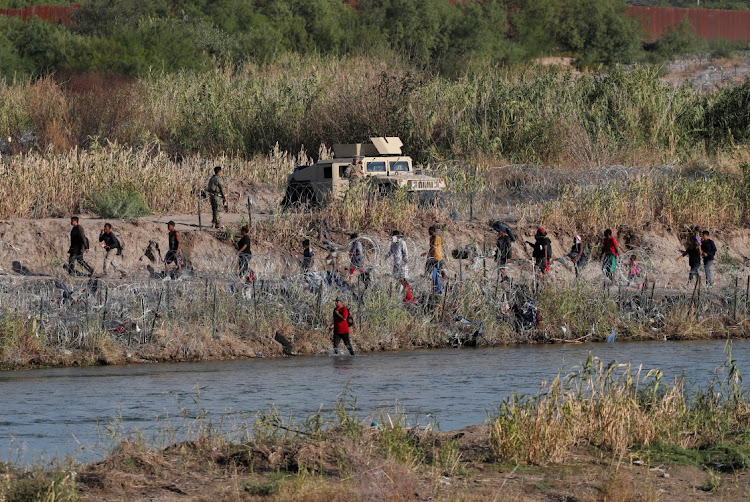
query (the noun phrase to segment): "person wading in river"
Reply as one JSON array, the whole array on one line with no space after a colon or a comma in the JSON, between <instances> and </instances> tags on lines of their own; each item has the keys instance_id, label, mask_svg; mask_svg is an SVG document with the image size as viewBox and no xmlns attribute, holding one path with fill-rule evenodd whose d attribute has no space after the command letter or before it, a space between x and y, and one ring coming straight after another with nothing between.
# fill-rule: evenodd
<instances>
[{"instance_id":1,"label":"person wading in river","mask_svg":"<svg viewBox=\"0 0 750 502\"><path fill-rule=\"evenodd\" d=\"M354 352L350 340L350 322L353 326L353 320L347 307L345 306L341 297L337 297L335 301L335 307L333 313L333 324L329 327L333 332L333 340L334 354L338 354L338 346L342 340L351 355L354 356Z\"/></svg>"}]
</instances>

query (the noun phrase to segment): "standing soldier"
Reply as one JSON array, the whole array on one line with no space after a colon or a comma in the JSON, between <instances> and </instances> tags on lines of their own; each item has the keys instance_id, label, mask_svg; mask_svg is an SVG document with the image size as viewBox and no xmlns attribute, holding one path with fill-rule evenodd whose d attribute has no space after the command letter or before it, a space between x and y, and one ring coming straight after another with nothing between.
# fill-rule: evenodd
<instances>
[{"instance_id":1,"label":"standing soldier","mask_svg":"<svg viewBox=\"0 0 750 502\"><path fill-rule=\"evenodd\" d=\"M121 255L121 246L119 241L112 231L111 223L105 223L104 227L100 234L99 239L105 251L105 254L103 266L103 275L108 275L110 265L123 276L126 275L120 269L115 261L115 257Z\"/></svg>"},{"instance_id":2,"label":"standing soldier","mask_svg":"<svg viewBox=\"0 0 750 502\"><path fill-rule=\"evenodd\" d=\"M169 221L167 225L168 225L169 236L168 237L169 249L165 256L165 268L166 276L169 277L170 273L169 264L174 262L177 267L177 277L181 276L181 266L182 262L181 251L181 241L179 232L175 230L175 221Z\"/></svg>"},{"instance_id":3,"label":"standing soldier","mask_svg":"<svg viewBox=\"0 0 750 502\"><path fill-rule=\"evenodd\" d=\"M94 270L83 258L83 254L85 251L89 251L89 244L84 232L83 228L79 223L79 218L76 216L71 216L71 222L72 228L70 234L70 239L69 258L67 268L68 273L71 275L75 274L75 262L78 262L91 275L93 275Z\"/></svg>"},{"instance_id":4,"label":"standing soldier","mask_svg":"<svg viewBox=\"0 0 750 502\"><path fill-rule=\"evenodd\" d=\"M209 195L212 211L212 225L216 228L221 228L221 225L219 216L221 209L228 210L227 204L221 179L222 169L219 165L214 168L214 174L210 179L207 186L207 192Z\"/></svg>"},{"instance_id":5,"label":"standing soldier","mask_svg":"<svg viewBox=\"0 0 750 502\"><path fill-rule=\"evenodd\" d=\"M350 186L357 186L361 181L364 175L363 171L360 157L354 157L352 163L347 166L344 172L344 177L350 180Z\"/></svg>"}]
</instances>

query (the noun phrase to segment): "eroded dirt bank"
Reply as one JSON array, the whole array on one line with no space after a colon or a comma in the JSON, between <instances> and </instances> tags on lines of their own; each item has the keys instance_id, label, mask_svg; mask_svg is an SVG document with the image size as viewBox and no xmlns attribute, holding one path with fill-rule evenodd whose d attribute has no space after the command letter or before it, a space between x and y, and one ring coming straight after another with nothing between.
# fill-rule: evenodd
<instances>
[{"instance_id":1,"label":"eroded dirt bank","mask_svg":"<svg viewBox=\"0 0 750 502\"><path fill-rule=\"evenodd\" d=\"M60 302L56 280L73 289L86 290L88 278L70 278L62 269L68 245L69 219L0 221L0 281L5 288L2 366L6 368L171 361L189 361L319 354L330 351L329 301L343 290L353 309L357 303L356 283L346 282L342 289L333 284L320 299L298 269L301 239L312 238L318 258L314 268L325 275L327 249L318 243L318 228L285 215L283 224L273 214L257 215L252 232L256 289L237 284L232 230L243 216L232 214L224 216L230 232L198 231L196 216L151 217L113 223L115 232L126 246L121 265L125 277L102 277L96 306L86 297L74 308ZM389 231L362 233L379 251L371 261L373 286L364 293L363 314L352 338L357 352L452 346L456 335L471 333L471 326L456 324L455 317L473 311L486 326L477 344L487 346L521 343L601 341L617 326L619 339L689 339L745 336L749 303L745 290L750 252L749 230L711 231L719 250L714 268L716 286L700 293L687 284L688 260L676 261L690 230L651 226L640 228L620 227L618 236L624 256L637 255L642 273L628 286L624 273L617 284L606 286L598 261L592 261L584 271L584 281L576 284L570 263L560 260L570 248L573 236L548 228L555 259L545 285L532 299L542 307L542 323L521 331L509 321L508 300L520 287L525 295L534 288L529 246L522 243L533 240L534 227L522 224L509 268L510 283L499 282L491 255L474 263L452 259L451 252L474 242L480 252L493 250L495 238L485 221L439 221L447 264L446 295L430 297L431 282L421 277L428 241L425 221L402 229L410 246L412 284L415 295L425 300L420 309L403 305L397 283L389 276L391 265L383 257L388 245ZM150 243L158 243L162 257L167 248L167 220L174 219L183 237L184 259L189 269L174 288L182 287L183 303L169 297L170 286L162 275L163 266L154 246L144 254ZM85 256L100 276L104 252L95 245L104 219L81 218L93 250ZM135 291L127 300L143 318L113 320L107 299L130 289ZM67 319L65 344L39 331L55 316L63 318L70 313L74 321ZM217 288L226 303L218 315L233 314L239 319L231 325L221 325L210 305ZM255 321L253 294L282 307L262 310ZM290 321L290 307L282 303L292 295L306 321ZM331 236L346 251L347 229L331 229ZM268 300L266 283L283 282ZM592 313L575 310L583 301L592 302ZM584 234L584 239L592 248L598 241L597 236ZM347 263L342 259L340 275L348 278ZM137 305L149 293L152 304ZM92 323L102 328L91 336ZM597 306L603 295L611 302Z\"/></svg>"}]
</instances>

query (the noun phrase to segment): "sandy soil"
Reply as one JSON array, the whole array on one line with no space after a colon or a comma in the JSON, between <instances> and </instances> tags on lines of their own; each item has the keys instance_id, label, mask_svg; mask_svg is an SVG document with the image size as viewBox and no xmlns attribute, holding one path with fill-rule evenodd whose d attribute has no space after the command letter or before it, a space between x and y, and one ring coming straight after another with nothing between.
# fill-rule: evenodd
<instances>
[{"instance_id":1,"label":"sandy soil","mask_svg":"<svg viewBox=\"0 0 750 502\"><path fill-rule=\"evenodd\" d=\"M150 241L157 243L163 255L168 247L166 222L173 219L183 238L183 256L199 271L210 262L234 256L233 241L228 240L225 232L210 229L198 230L198 219L196 215L157 216L125 221L113 221L113 230L124 245L122 267L129 276L147 275L147 266L162 270L160 261L152 262L143 254ZM69 219L49 219L31 220L14 219L0 221L0 271L10 275L36 274L55 275L63 273L62 264L67 261L70 225ZM634 250L642 263L641 267L659 287L684 287L689 269L687 259L676 262L688 234L658 225L646 228L620 228L618 238L622 252ZM741 229L714 232L712 236L719 250L715 272L719 284L727 284L734 275L745 276L750 264L750 231ZM459 262L449 257L451 249L462 248L473 240L485 242L488 250L493 249L495 237L484 221L453 221L447 220L442 231L448 269L453 274L458 274ZM91 244L91 250L84 257L100 275L105 251L97 245L99 232L106 220L81 216L81 223ZM511 274L519 276L527 272L528 267L520 262L530 260L530 247L522 241L533 241L534 227L516 228L520 240L514 246L515 265L511 264ZM300 244L289 240L257 241L251 232L254 254L261 257L280 250L292 259L300 254ZM549 228L548 233L552 243L554 257L559 259L569 252L574 236ZM420 254L428 248L426 225L416 224L404 231L407 237ZM571 264L557 260L552 267L552 277L562 279L572 277ZM225 214L223 220L227 227L236 227L246 215L241 213ZM597 279L602 275L596 262L586 268L590 279ZM331 232L344 243L349 229ZM584 234L584 240L590 244L598 242L599 236ZM387 232L367 235L382 241L387 238ZM299 241L310 233L308 228L299 228ZM268 217L268 212L253 215L256 222ZM381 272L387 273L390 265L380 262ZM210 214L204 214L201 220L210 222ZM321 270L324 260L318 260Z\"/></svg>"}]
</instances>

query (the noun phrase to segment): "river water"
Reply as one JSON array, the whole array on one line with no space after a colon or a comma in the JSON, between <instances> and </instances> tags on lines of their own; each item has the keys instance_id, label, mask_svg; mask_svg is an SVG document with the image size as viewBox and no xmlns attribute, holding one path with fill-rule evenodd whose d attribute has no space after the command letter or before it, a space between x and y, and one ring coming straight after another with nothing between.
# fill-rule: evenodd
<instances>
[{"instance_id":1,"label":"river water","mask_svg":"<svg viewBox=\"0 0 750 502\"><path fill-rule=\"evenodd\" d=\"M227 362L163 364L0 372L0 460L27 463L73 455L82 462L101 458L107 445L106 424L114 425L127 432L138 430L146 437L155 437L169 416L174 424L184 424L181 412L193 417L197 410L196 399L215 424L223 417L269 410L273 404L287 417L292 412L298 419L318 410L330 413L343 391L355 397L359 418L384 411L392 413L395 407L409 415L411 423L427 424L436 421L442 431L482 423L499 402L513 393L537 393L541 382L551 380L561 368L570 369L584 361L590 352L606 362L613 360L662 369L667 379L684 374L689 386L703 386L726 359L723 340L697 342L644 342L523 346L486 349L425 350L330 357L301 357L278 360L251 360ZM750 341L734 341L733 354L742 371L750 356Z\"/></svg>"}]
</instances>

